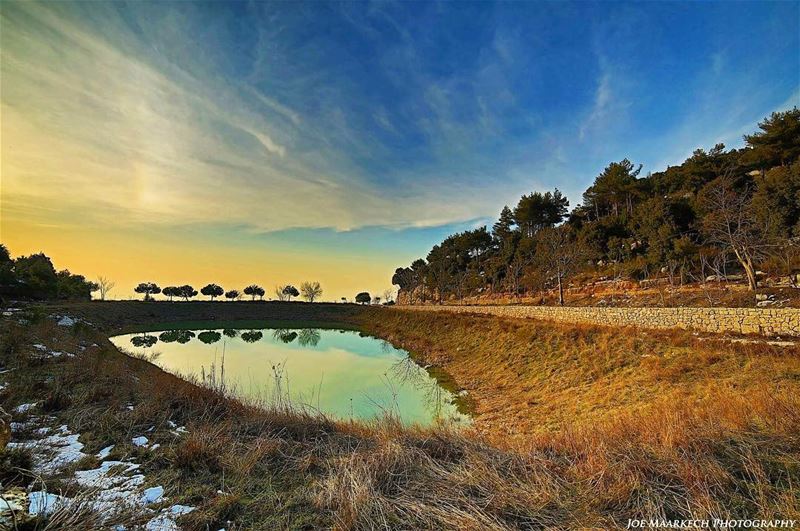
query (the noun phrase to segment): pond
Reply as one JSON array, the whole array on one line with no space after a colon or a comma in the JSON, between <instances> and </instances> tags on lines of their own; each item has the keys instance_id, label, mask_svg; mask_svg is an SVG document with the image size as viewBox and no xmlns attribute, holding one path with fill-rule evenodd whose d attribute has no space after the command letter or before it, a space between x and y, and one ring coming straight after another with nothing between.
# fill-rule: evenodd
<instances>
[{"instance_id":1,"label":"pond","mask_svg":"<svg viewBox=\"0 0 800 531\"><path fill-rule=\"evenodd\" d=\"M355 419L369 420L391 414L405 424L430 425L436 423L462 424L470 422L455 394L445 389L439 381L412 360L407 352L396 348L387 342L352 330L313 328L236 328L234 324L218 325L213 328L180 328L121 335L109 338L116 346L131 354L145 358L169 372L211 386L222 387L239 397L267 406L279 406L289 404L342 420Z\"/></svg>"}]
</instances>

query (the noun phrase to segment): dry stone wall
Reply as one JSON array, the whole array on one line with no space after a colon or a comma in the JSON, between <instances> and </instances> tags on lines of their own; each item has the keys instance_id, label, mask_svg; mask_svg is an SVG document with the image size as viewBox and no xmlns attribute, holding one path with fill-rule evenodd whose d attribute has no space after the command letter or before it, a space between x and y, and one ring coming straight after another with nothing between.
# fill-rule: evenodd
<instances>
[{"instance_id":1,"label":"dry stone wall","mask_svg":"<svg viewBox=\"0 0 800 531\"><path fill-rule=\"evenodd\" d=\"M800 336L800 309L738 308L660 308L562 307L513 305L495 306L420 305L418 306L397 306L401 309L420 311L447 311L451 312L487 314L517 318L532 318L563 322L618 326L636 326L645 328L664 329L676 328L710 332L727 332L776 336Z\"/></svg>"}]
</instances>

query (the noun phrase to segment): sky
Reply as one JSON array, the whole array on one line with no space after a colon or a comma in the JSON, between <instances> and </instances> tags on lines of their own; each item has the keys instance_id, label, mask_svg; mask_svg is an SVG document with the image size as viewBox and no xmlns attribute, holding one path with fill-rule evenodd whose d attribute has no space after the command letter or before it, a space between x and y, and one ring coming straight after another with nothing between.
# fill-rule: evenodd
<instances>
[{"instance_id":1,"label":"sky","mask_svg":"<svg viewBox=\"0 0 800 531\"><path fill-rule=\"evenodd\" d=\"M219 284L228 289L258 283L271 292L274 285L319 280L326 300L352 299L362 289L377 294L390 287L393 270L423 256L447 234L492 223L504 205L514 205L521 194L560 188L576 206L583 191L609 162L628 158L649 172L682 162L694 149L722 142L736 148L767 114L800 105L800 2L514 2L64 2L0 2L0 239L14 255L45 251L60 269L116 280L112 298L131 298L137 282Z\"/></svg>"}]
</instances>

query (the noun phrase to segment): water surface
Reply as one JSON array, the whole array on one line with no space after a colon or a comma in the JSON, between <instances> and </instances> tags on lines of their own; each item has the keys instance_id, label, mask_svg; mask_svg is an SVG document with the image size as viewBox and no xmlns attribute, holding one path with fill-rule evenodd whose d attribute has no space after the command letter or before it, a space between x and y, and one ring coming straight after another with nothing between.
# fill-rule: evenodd
<instances>
[{"instance_id":1,"label":"water surface","mask_svg":"<svg viewBox=\"0 0 800 531\"><path fill-rule=\"evenodd\" d=\"M145 356L158 366L179 376L195 378L209 385L224 386L239 396L271 404L291 403L340 419L371 419L390 414L407 424L429 425L438 422L466 423L469 417L458 410L456 397L425 370L412 361L407 352L396 348L389 343L351 330L310 328L256 328L240 329L216 324L217 328L177 329L121 335L110 338L114 344L132 353Z\"/></svg>"}]
</instances>

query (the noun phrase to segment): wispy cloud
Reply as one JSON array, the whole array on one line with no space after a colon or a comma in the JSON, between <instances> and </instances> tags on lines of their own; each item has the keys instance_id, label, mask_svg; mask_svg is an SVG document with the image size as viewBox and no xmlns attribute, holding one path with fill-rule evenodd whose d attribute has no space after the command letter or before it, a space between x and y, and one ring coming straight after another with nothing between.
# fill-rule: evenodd
<instances>
[{"instance_id":1,"label":"wispy cloud","mask_svg":"<svg viewBox=\"0 0 800 531\"><path fill-rule=\"evenodd\" d=\"M743 86L741 72L731 70L739 51L731 44L697 52L708 60L699 68L684 61L685 48L657 43L663 25L679 27L668 7L501 4L470 4L456 10L444 4L371 3L364 8L350 4L58 3L8 2L2 7L2 171L4 217L26 211L42 223L79 222L89 226L180 225L208 223L260 232L297 228L424 227L494 216L503 204L534 188L565 188L574 200L608 161L626 156L636 160L669 161L704 141L736 133L786 99L786 90L772 82ZM679 83L661 71L681 64ZM646 27L649 49L638 51ZM730 31L703 27L710 35Z\"/></svg>"}]
</instances>

